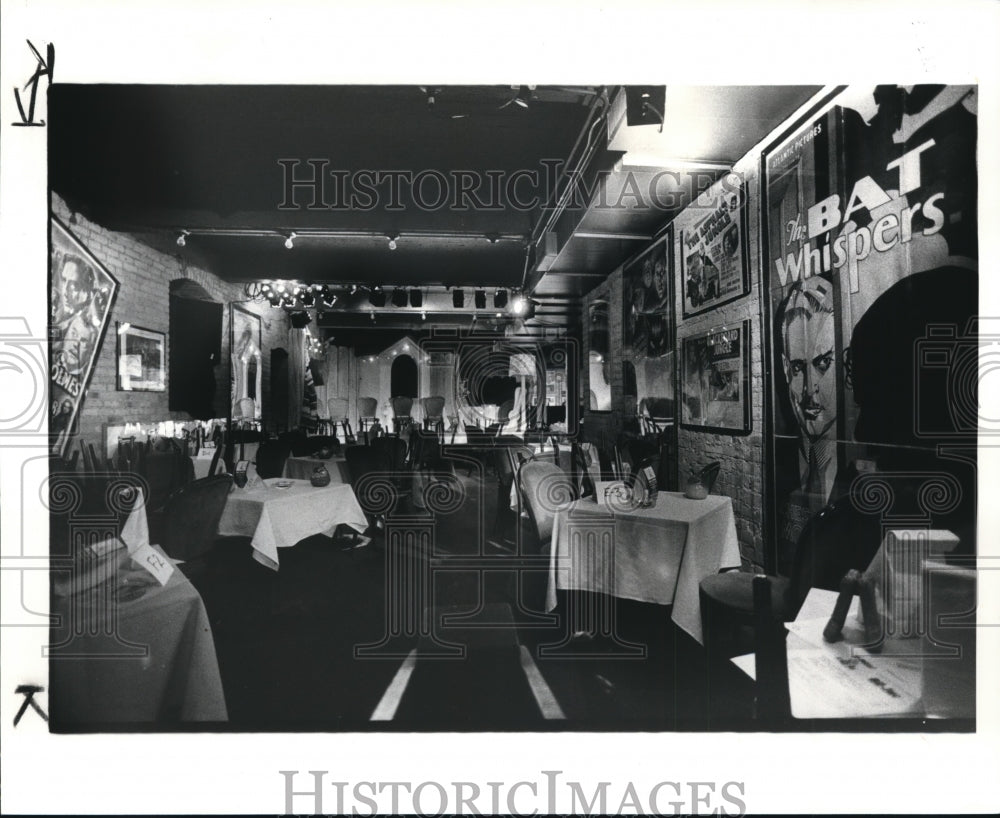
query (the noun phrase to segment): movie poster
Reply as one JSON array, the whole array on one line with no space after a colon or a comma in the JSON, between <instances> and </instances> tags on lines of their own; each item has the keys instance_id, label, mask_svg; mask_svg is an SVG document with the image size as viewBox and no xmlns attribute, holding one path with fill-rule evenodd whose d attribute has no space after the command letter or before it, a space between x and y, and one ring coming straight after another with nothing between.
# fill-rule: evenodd
<instances>
[{"instance_id":1,"label":"movie poster","mask_svg":"<svg viewBox=\"0 0 1000 818\"><path fill-rule=\"evenodd\" d=\"M56 218L51 218L50 363L50 413L49 418L50 448L53 453L64 456L75 427L118 289L118 282Z\"/></svg>"},{"instance_id":2,"label":"movie poster","mask_svg":"<svg viewBox=\"0 0 1000 818\"><path fill-rule=\"evenodd\" d=\"M749 433L751 420L748 400L750 321L745 321L734 327L720 327L705 334L683 338L681 392L681 425L685 428L701 431Z\"/></svg>"},{"instance_id":3,"label":"movie poster","mask_svg":"<svg viewBox=\"0 0 1000 818\"><path fill-rule=\"evenodd\" d=\"M787 568L805 521L832 500L844 495L859 470L891 470L920 451L975 431L975 420L956 418L948 407L947 364L940 365L941 389L927 389L937 372L916 362L921 343L976 347L965 333L978 304L977 251L976 88L972 86L880 86L847 89L827 109L767 150L764 157L765 283L770 332L774 447L772 454L775 534L779 544L778 569Z\"/></svg>"},{"instance_id":4,"label":"movie poster","mask_svg":"<svg viewBox=\"0 0 1000 818\"><path fill-rule=\"evenodd\" d=\"M749 258L747 246L747 220L745 187L731 184L728 179L720 186L713 186L712 190L717 192L711 199L711 206L704 215L688 229L680 232L681 285L683 289L682 313L685 318L707 311L749 293Z\"/></svg>"},{"instance_id":5,"label":"movie poster","mask_svg":"<svg viewBox=\"0 0 1000 818\"><path fill-rule=\"evenodd\" d=\"M672 227L665 237L623 268L623 329L626 364L631 362L635 375L634 396L626 390L627 397L636 399L636 411L648 412L650 406L672 406L674 397L674 330L672 296L672 266L670 260L673 234ZM624 379L628 391L630 377Z\"/></svg>"}]
</instances>

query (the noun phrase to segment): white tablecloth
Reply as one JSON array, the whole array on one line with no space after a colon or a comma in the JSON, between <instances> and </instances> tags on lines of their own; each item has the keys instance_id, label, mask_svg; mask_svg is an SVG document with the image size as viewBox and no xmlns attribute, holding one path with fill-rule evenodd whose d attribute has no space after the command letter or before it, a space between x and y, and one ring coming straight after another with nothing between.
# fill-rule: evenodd
<instances>
[{"instance_id":1,"label":"white tablecloth","mask_svg":"<svg viewBox=\"0 0 1000 818\"><path fill-rule=\"evenodd\" d=\"M201 479L209 476L212 460L215 453L214 449L202 449L197 456L192 456L192 461L194 469L194 475L195 479ZM220 456L219 463L221 464L219 468L225 468L221 455Z\"/></svg>"},{"instance_id":2,"label":"white tablecloth","mask_svg":"<svg viewBox=\"0 0 1000 818\"><path fill-rule=\"evenodd\" d=\"M71 596L56 597L53 611L58 617L50 652L50 703L54 725L97 725L111 723L168 723L227 720L227 712L211 628L202 599L177 567L165 585L151 584L142 596L130 601L115 601L113 586L126 580L155 583L150 575L132 564L123 549L111 558L123 561L112 584L99 584L85 589L82 582Z\"/></svg>"},{"instance_id":3,"label":"white tablecloth","mask_svg":"<svg viewBox=\"0 0 1000 818\"><path fill-rule=\"evenodd\" d=\"M236 489L230 494L219 526L219 536L251 536L254 559L277 571L279 567L278 549L293 546L303 539L316 534L331 536L339 524L346 524L360 532L366 530L368 523L350 485L340 484L317 488L302 480L282 481L273 477L263 481L263 485L252 488ZM278 482L291 482L291 486L284 489L276 487Z\"/></svg>"},{"instance_id":4,"label":"white tablecloth","mask_svg":"<svg viewBox=\"0 0 1000 818\"><path fill-rule=\"evenodd\" d=\"M551 611L556 605L556 589L592 591L634 600L673 605L672 620L698 641L702 641L699 590L700 580L724 567L739 566L740 558L731 498L713 495L701 501L687 499L681 493L659 492L655 507L613 513L590 499L576 501L557 511L554 519L546 609Z\"/></svg>"},{"instance_id":5,"label":"white tablecloth","mask_svg":"<svg viewBox=\"0 0 1000 818\"><path fill-rule=\"evenodd\" d=\"M283 477L294 479L309 480L315 468L320 465L324 465L331 476L331 485L350 483L350 478L346 463L346 457L339 455L326 459L304 456L287 458L283 472Z\"/></svg>"}]
</instances>

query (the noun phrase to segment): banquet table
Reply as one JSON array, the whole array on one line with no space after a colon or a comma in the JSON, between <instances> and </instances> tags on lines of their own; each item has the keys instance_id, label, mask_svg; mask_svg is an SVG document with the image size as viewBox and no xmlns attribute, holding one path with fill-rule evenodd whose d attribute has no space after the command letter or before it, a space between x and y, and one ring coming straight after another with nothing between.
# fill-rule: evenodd
<instances>
[{"instance_id":1,"label":"banquet table","mask_svg":"<svg viewBox=\"0 0 1000 818\"><path fill-rule=\"evenodd\" d=\"M286 459L282 476L286 478L305 480L309 480L315 468L321 465L325 466L331 478L331 484L345 484L350 483L350 477L346 462L346 458L342 455L337 455L326 459L309 456L291 456Z\"/></svg>"},{"instance_id":2,"label":"banquet table","mask_svg":"<svg viewBox=\"0 0 1000 818\"><path fill-rule=\"evenodd\" d=\"M269 478L252 485L234 489L230 494L219 525L219 536L250 536L254 559L277 571L279 567L279 549L292 546L310 536L321 533L331 537L338 525L345 524L359 532L367 530L368 522L350 485L333 483L323 488L314 487L306 480Z\"/></svg>"},{"instance_id":3,"label":"banquet table","mask_svg":"<svg viewBox=\"0 0 1000 818\"><path fill-rule=\"evenodd\" d=\"M671 620L700 643L703 639L698 586L701 579L724 568L740 566L740 558L731 498L712 495L703 500L691 500L676 492L659 492L654 507L614 511L590 498L574 501L555 511L546 606L548 611L556 607L556 589L599 592L617 597L672 606Z\"/></svg>"},{"instance_id":4,"label":"banquet table","mask_svg":"<svg viewBox=\"0 0 1000 818\"><path fill-rule=\"evenodd\" d=\"M132 561L124 547L107 556L115 565L106 564L89 587L86 575L74 576L71 594L54 593L53 612L56 616L50 649L50 705L53 724L57 728L123 724L227 721L227 712L210 623L202 599L183 573L176 567L164 586ZM155 545L153 548L166 560L170 560Z\"/></svg>"}]
</instances>

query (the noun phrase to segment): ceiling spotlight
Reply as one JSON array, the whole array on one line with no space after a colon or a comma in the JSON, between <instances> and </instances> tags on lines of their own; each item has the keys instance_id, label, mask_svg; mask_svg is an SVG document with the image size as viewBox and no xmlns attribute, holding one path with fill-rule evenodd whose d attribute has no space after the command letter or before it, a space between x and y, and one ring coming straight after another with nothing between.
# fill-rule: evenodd
<instances>
[{"instance_id":1,"label":"ceiling spotlight","mask_svg":"<svg viewBox=\"0 0 1000 818\"><path fill-rule=\"evenodd\" d=\"M422 306L423 295L421 290L417 289L411 289L409 292L409 302L411 307L418 308Z\"/></svg>"},{"instance_id":2,"label":"ceiling spotlight","mask_svg":"<svg viewBox=\"0 0 1000 818\"><path fill-rule=\"evenodd\" d=\"M514 104L526 109L529 107L529 100L532 89L532 86L527 86L521 85L517 95L514 100Z\"/></svg>"},{"instance_id":3,"label":"ceiling spotlight","mask_svg":"<svg viewBox=\"0 0 1000 818\"><path fill-rule=\"evenodd\" d=\"M474 296L475 305L477 309L484 309L486 306L486 294L484 290L476 290Z\"/></svg>"},{"instance_id":4,"label":"ceiling spotlight","mask_svg":"<svg viewBox=\"0 0 1000 818\"><path fill-rule=\"evenodd\" d=\"M464 291L461 289L456 289L452 292L453 300L453 306L460 309L464 307Z\"/></svg>"},{"instance_id":5,"label":"ceiling spotlight","mask_svg":"<svg viewBox=\"0 0 1000 818\"><path fill-rule=\"evenodd\" d=\"M186 237L191 233L186 230L182 230L178 235L176 240L176 244L180 247L184 247L186 244Z\"/></svg>"},{"instance_id":6,"label":"ceiling spotlight","mask_svg":"<svg viewBox=\"0 0 1000 818\"><path fill-rule=\"evenodd\" d=\"M370 311L370 318L372 322L374 322L376 317L375 314L374 310Z\"/></svg>"},{"instance_id":7,"label":"ceiling spotlight","mask_svg":"<svg viewBox=\"0 0 1000 818\"><path fill-rule=\"evenodd\" d=\"M396 287L393 291L392 298L392 304L396 307L405 307L407 304L407 294L405 289Z\"/></svg>"},{"instance_id":8,"label":"ceiling spotlight","mask_svg":"<svg viewBox=\"0 0 1000 818\"><path fill-rule=\"evenodd\" d=\"M512 300L511 311L514 315L523 315L527 310L527 300L523 295L518 295Z\"/></svg>"},{"instance_id":9,"label":"ceiling spotlight","mask_svg":"<svg viewBox=\"0 0 1000 818\"><path fill-rule=\"evenodd\" d=\"M495 314L497 318L501 318L503 317L503 313L501 312L496 312L496 314Z\"/></svg>"},{"instance_id":10,"label":"ceiling spotlight","mask_svg":"<svg viewBox=\"0 0 1000 818\"><path fill-rule=\"evenodd\" d=\"M261 290L264 292L268 292L271 290L271 286L269 282L263 282L261 285Z\"/></svg>"},{"instance_id":11,"label":"ceiling spotlight","mask_svg":"<svg viewBox=\"0 0 1000 818\"><path fill-rule=\"evenodd\" d=\"M390 250L395 250L397 247L397 239L399 238L398 234L387 234L388 242L388 246Z\"/></svg>"},{"instance_id":12,"label":"ceiling spotlight","mask_svg":"<svg viewBox=\"0 0 1000 818\"><path fill-rule=\"evenodd\" d=\"M500 241L500 233L491 232L491 233L484 234L489 243L495 245Z\"/></svg>"},{"instance_id":13,"label":"ceiling spotlight","mask_svg":"<svg viewBox=\"0 0 1000 818\"><path fill-rule=\"evenodd\" d=\"M494 296L494 307L498 309L502 309L506 307L508 300L508 294L506 290L498 289Z\"/></svg>"},{"instance_id":14,"label":"ceiling spotlight","mask_svg":"<svg viewBox=\"0 0 1000 818\"><path fill-rule=\"evenodd\" d=\"M427 312L422 310L420 314L421 318L421 320L426 320L427 316Z\"/></svg>"},{"instance_id":15,"label":"ceiling spotlight","mask_svg":"<svg viewBox=\"0 0 1000 818\"><path fill-rule=\"evenodd\" d=\"M352 284L349 289L349 293L353 296L357 291L357 286L356 284Z\"/></svg>"},{"instance_id":16,"label":"ceiling spotlight","mask_svg":"<svg viewBox=\"0 0 1000 818\"><path fill-rule=\"evenodd\" d=\"M279 282L276 289L280 293L285 293L286 289L286 288L283 282Z\"/></svg>"},{"instance_id":17,"label":"ceiling spotlight","mask_svg":"<svg viewBox=\"0 0 1000 818\"><path fill-rule=\"evenodd\" d=\"M293 249L293 244L294 240L298 235L293 231L287 236L284 245L286 249Z\"/></svg>"}]
</instances>

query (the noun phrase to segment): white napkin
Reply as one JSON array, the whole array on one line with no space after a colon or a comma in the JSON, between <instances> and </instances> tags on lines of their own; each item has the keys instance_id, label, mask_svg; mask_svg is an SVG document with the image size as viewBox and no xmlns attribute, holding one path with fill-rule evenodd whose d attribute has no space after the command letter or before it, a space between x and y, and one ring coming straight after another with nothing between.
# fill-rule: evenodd
<instances>
[{"instance_id":1,"label":"white napkin","mask_svg":"<svg viewBox=\"0 0 1000 818\"><path fill-rule=\"evenodd\" d=\"M147 519L143 497L141 489L137 489L138 495L135 505L122 530L120 538L126 545L129 554L133 555L138 548L149 545L149 536Z\"/></svg>"}]
</instances>

